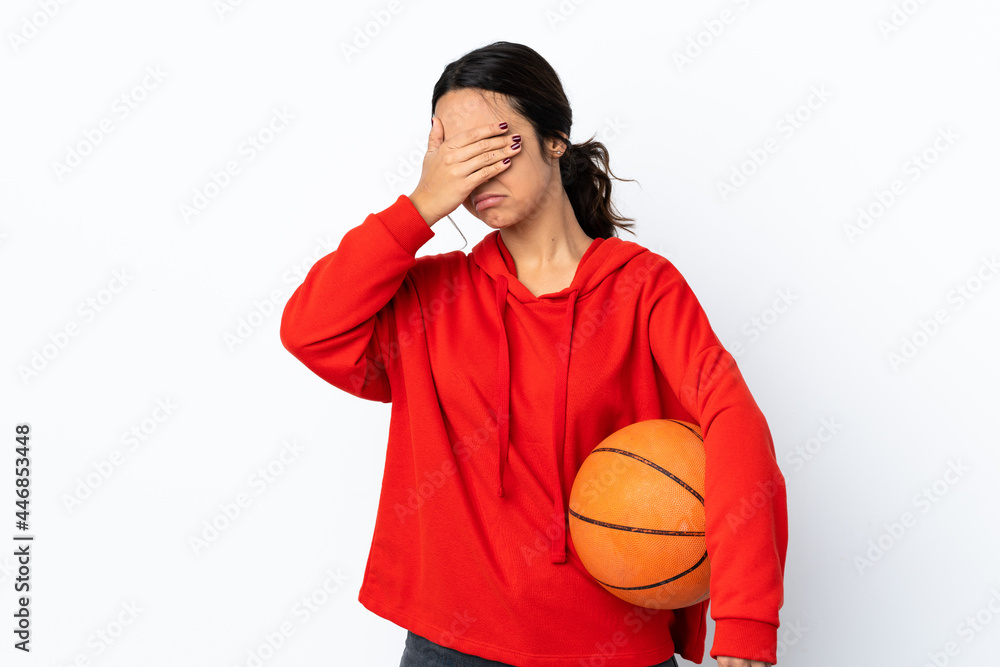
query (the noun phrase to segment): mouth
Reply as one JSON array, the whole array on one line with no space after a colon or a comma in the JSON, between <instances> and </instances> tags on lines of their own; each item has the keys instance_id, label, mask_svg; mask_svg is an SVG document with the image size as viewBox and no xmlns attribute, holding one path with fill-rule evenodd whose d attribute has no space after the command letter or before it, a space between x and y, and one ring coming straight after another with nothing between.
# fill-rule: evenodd
<instances>
[{"instance_id":1,"label":"mouth","mask_svg":"<svg viewBox=\"0 0 1000 667\"><path fill-rule=\"evenodd\" d=\"M474 200L474 206L477 212L494 205L505 199L505 195L500 195L493 193L487 193L477 196Z\"/></svg>"}]
</instances>

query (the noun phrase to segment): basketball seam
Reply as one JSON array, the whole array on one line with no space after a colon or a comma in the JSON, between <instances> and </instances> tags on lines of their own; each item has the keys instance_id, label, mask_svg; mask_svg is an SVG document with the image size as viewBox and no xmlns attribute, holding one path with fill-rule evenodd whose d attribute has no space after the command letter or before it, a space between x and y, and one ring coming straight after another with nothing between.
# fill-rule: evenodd
<instances>
[{"instance_id":1,"label":"basketball seam","mask_svg":"<svg viewBox=\"0 0 1000 667\"><path fill-rule=\"evenodd\" d=\"M700 441L704 442L703 437L699 433L683 422L678 420L672 419L668 419L665 421L670 421L679 425L685 428L697 437Z\"/></svg>"},{"instance_id":2,"label":"basketball seam","mask_svg":"<svg viewBox=\"0 0 1000 667\"><path fill-rule=\"evenodd\" d=\"M591 451L591 453L604 451L617 453L628 456L636 460L646 464L664 474L688 491L697 498L702 505L704 505L704 499L698 492L678 477L651 461L641 456L628 451L616 448L604 447L599 447Z\"/></svg>"},{"instance_id":3,"label":"basketball seam","mask_svg":"<svg viewBox=\"0 0 1000 667\"><path fill-rule=\"evenodd\" d=\"M598 583L608 587L620 590L639 590L657 587L669 583L694 571L708 558L707 550L695 565L676 575L667 579L656 583L640 586L628 587L612 585L595 578Z\"/></svg>"},{"instance_id":4,"label":"basketball seam","mask_svg":"<svg viewBox=\"0 0 1000 667\"><path fill-rule=\"evenodd\" d=\"M612 529L648 534L675 536L705 536L705 531L675 531L645 528L615 524L590 518L582 515L571 509L570 510L570 515L589 523Z\"/></svg>"}]
</instances>

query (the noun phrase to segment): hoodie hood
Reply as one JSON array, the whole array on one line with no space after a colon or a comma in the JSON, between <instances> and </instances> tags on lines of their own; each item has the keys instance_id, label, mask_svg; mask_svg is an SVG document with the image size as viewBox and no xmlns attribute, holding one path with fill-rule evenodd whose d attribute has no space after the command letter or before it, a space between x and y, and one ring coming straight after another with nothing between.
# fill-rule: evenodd
<instances>
[{"instance_id":1,"label":"hoodie hood","mask_svg":"<svg viewBox=\"0 0 1000 667\"><path fill-rule=\"evenodd\" d=\"M561 477L566 440L566 407L576 301L594 289L607 277L636 256L647 251L642 245L615 237L594 239L580 261L571 284L561 291L536 297L517 279L515 263L498 230L494 230L472 249L472 256L477 265L494 280L495 299L499 323L498 358L498 387L497 408L500 415L507 417L510 403L510 373L509 344L505 322L505 315L508 299L513 298L522 303L544 301L565 301L564 314L557 325L561 349L568 350L566 355L552 355L555 366L553 373L554 410L552 415L553 463L549 477L556 516L565 516L565 497ZM498 496L504 497L504 472L509 442L509 419L498 419ZM557 528L557 536L550 538L550 559L552 563L566 563L567 518ZM543 476L547 471L538 471Z\"/></svg>"}]
</instances>

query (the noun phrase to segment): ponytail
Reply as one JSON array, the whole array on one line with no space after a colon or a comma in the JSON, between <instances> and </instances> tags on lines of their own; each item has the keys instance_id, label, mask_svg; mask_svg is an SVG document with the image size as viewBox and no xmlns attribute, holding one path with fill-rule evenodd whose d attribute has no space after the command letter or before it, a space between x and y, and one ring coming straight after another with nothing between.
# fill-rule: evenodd
<instances>
[{"instance_id":1,"label":"ponytail","mask_svg":"<svg viewBox=\"0 0 1000 667\"><path fill-rule=\"evenodd\" d=\"M616 210L611 198L612 187L611 178L621 181L634 181L634 179L620 179L611 172L608 151L604 144L592 138L580 144L567 144L566 151L560 160L560 172L564 189L567 193L575 214L583 230L592 238L618 236L618 229L625 230L634 235L634 224L626 221L635 219L621 216Z\"/></svg>"}]
</instances>

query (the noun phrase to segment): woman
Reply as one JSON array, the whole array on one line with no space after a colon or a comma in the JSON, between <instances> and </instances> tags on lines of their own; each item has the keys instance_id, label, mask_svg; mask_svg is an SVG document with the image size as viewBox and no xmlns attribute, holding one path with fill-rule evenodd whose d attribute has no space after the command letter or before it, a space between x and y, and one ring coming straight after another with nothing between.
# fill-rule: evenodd
<instances>
[{"instance_id":1,"label":"woman","mask_svg":"<svg viewBox=\"0 0 1000 667\"><path fill-rule=\"evenodd\" d=\"M674 418L701 424L706 452L706 538L711 566L712 616L716 623L712 655L721 667L761 667L774 663L787 533L784 481L777 465L769 430L732 357L722 348L690 287L670 261L616 235L628 225L612 210L606 149L598 142L570 144L571 111L556 73L540 55L524 45L498 42L473 51L447 66L433 92L430 137L417 188L347 232L336 250L317 261L284 308L280 333L283 346L321 378L358 397L392 404L384 477L374 533L359 600L369 610L409 630L400 667L505 665L642 667L677 664L673 653L698 663L703 658L708 600L680 610L636 608L605 591L580 564L567 533L567 501L575 473L594 446L621 427L647 419ZM471 251L414 257L434 233L431 227L461 204L493 230Z\"/></svg>"}]
</instances>

